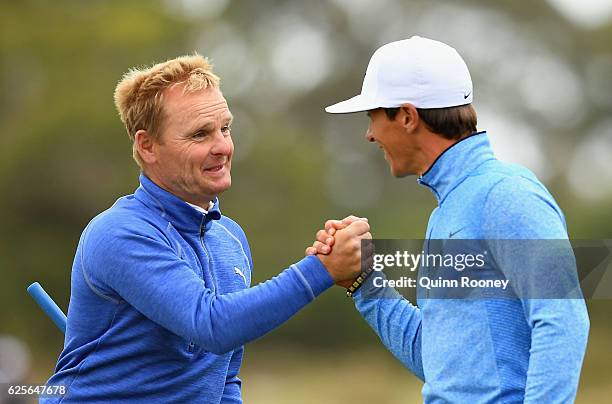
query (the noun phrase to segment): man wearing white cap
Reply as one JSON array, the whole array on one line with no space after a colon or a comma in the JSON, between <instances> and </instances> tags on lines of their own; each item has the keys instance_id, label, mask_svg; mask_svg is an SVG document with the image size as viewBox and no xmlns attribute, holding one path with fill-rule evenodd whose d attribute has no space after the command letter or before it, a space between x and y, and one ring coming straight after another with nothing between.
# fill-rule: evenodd
<instances>
[{"instance_id":1,"label":"man wearing white cap","mask_svg":"<svg viewBox=\"0 0 612 404\"><path fill-rule=\"evenodd\" d=\"M418 174L418 183L432 189L438 205L432 213L426 230L426 245L434 239L507 240L568 240L563 214L551 195L532 173L525 168L500 162L494 156L486 132L476 132L476 113L471 105L474 95L468 67L454 48L440 42L415 36L409 39L386 44L374 52L367 69L360 95L326 108L329 113L367 112L371 122L365 137L382 148L394 177ZM362 276L350 288L357 308L385 345L400 361L425 383L422 391L425 402L479 403L484 402L517 402L544 403L571 402L575 397L588 335L589 322L584 299L543 298L527 293L540 285L531 285L533 271L542 278L553 278L563 270L544 260L535 259L528 266L507 265L501 250L492 248L492 260L509 279L515 279L513 299L426 299L417 291L417 308L393 290L377 290L370 285L360 289ZM333 246L333 233L347 223L331 221L317 235L317 241L306 253L326 254ZM571 282L577 282L575 266L564 272Z\"/></svg>"}]
</instances>

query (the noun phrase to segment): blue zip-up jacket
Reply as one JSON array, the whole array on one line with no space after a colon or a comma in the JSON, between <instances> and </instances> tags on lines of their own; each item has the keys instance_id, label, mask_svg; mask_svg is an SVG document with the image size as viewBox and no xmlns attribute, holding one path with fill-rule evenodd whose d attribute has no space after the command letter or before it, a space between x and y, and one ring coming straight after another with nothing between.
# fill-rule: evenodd
<instances>
[{"instance_id":1,"label":"blue zip-up jacket","mask_svg":"<svg viewBox=\"0 0 612 404\"><path fill-rule=\"evenodd\" d=\"M392 289L355 293L356 307L392 353L417 376L425 382L422 392L425 403L565 403L574 401L587 341L589 322L584 299L530 299L427 299L423 289L417 288L417 308ZM429 220L426 239L476 239L480 240L537 239L568 239L562 212L546 189L529 170L519 166L502 163L495 158L486 134L481 132L459 141L444 152L418 181L432 190L438 203ZM555 277L555 268L543 260L520 267L547 271ZM519 288L529 289L533 277L519 275ZM514 271L513 264L502 271Z\"/></svg>"},{"instance_id":2,"label":"blue zip-up jacket","mask_svg":"<svg viewBox=\"0 0 612 404\"><path fill-rule=\"evenodd\" d=\"M310 256L293 265L271 280L249 288L253 266L247 238L237 223L220 214L218 199L207 214L203 214L141 175L141 184L134 194L120 198L113 206L93 219L83 232L76 253L72 270L71 293L64 347L59 357L55 373L47 383L53 385L67 385L68 393L62 398L48 398L45 402L78 402L241 403L241 382L238 376L243 354L243 344L258 338L284 322L334 283L318 258Z\"/></svg>"}]
</instances>

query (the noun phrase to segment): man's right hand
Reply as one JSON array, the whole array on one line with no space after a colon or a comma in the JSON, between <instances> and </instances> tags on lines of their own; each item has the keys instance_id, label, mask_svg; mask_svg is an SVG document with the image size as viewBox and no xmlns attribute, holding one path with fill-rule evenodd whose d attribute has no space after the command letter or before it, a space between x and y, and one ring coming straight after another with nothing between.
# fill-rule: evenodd
<instances>
[{"instance_id":1,"label":"man's right hand","mask_svg":"<svg viewBox=\"0 0 612 404\"><path fill-rule=\"evenodd\" d=\"M307 247L305 251L305 255L315 255L319 254L324 255L328 255L332 250L335 240L333 236L337 230L344 229L352 223L358 220L368 222L368 218L351 215L341 220L331 219L326 221L323 229L318 231L315 236L315 240L312 246Z\"/></svg>"},{"instance_id":2,"label":"man's right hand","mask_svg":"<svg viewBox=\"0 0 612 404\"><path fill-rule=\"evenodd\" d=\"M372 239L369 224L363 220L357 220L340 230L334 231L333 244L333 250L327 255L317 255L336 283L354 279L361 273L362 267L362 254L364 260L369 260L373 251L362 251L361 246L361 240L366 239Z\"/></svg>"}]
</instances>

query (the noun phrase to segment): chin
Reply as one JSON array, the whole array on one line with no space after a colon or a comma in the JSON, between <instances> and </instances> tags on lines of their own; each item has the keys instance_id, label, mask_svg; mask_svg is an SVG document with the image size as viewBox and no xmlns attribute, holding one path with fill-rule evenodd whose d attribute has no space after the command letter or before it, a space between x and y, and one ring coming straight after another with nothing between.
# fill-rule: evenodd
<instances>
[{"instance_id":1,"label":"chin","mask_svg":"<svg viewBox=\"0 0 612 404\"><path fill-rule=\"evenodd\" d=\"M393 176L396 178L403 178L414 174L410 173L393 173Z\"/></svg>"},{"instance_id":2,"label":"chin","mask_svg":"<svg viewBox=\"0 0 612 404\"><path fill-rule=\"evenodd\" d=\"M413 174L407 170L403 170L398 167L391 165L390 164L389 169L391 171L391 175L395 177L396 178L402 178L407 176L408 175Z\"/></svg>"},{"instance_id":3,"label":"chin","mask_svg":"<svg viewBox=\"0 0 612 404\"><path fill-rule=\"evenodd\" d=\"M219 194L227 190L231 187L231 177L227 176L229 177L225 179L218 184L216 184L215 191L216 194Z\"/></svg>"},{"instance_id":4,"label":"chin","mask_svg":"<svg viewBox=\"0 0 612 404\"><path fill-rule=\"evenodd\" d=\"M390 167L391 174L395 177L398 178L403 178L407 176L413 175L416 173L411 170L404 169L400 169L396 167Z\"/></svg>"}]
</instances>

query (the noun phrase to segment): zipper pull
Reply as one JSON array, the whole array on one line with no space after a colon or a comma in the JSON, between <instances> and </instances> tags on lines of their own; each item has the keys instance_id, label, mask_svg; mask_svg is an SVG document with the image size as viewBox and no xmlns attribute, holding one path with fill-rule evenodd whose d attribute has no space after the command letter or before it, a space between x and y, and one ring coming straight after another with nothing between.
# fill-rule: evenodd
<instances>
[{"instance_id":1,"label":"zipper pull","mask_svg":"<svg viewBox=\"0 0 612 404\"><path fill-rule=\"evenodd\" d=\"M206 215L202 215L204 216L202 217L199 229L199 234L200 238L203 238L205 231L205 227Z\"/></svg>"}]
</instances>

